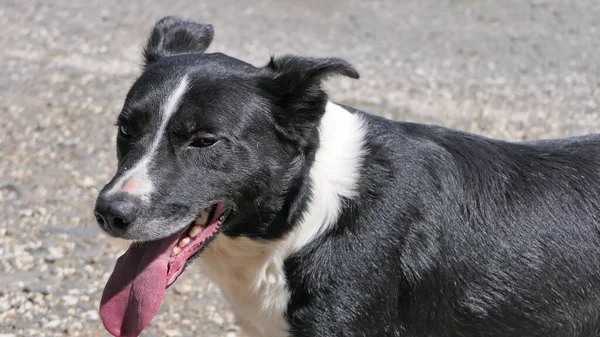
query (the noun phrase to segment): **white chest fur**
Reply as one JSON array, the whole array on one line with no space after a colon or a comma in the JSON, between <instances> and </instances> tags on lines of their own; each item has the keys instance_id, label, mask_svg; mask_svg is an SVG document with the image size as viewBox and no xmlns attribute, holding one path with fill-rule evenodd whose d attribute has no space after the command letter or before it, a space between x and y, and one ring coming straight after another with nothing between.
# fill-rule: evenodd
<instances>
[{"instance_id":1,"label":"white chest fur","mask_svg":"<svg viewBox=\"0 0 600 337\"><path fill-rule=\"evenodd\" d=\"M303 247L327 230L336 222L342 205L341 198L351 198L355 196L355 188L365 152L364 145L365 132L363 122L360 117L332 103L328 103L319 127L320 143L310 174L312 186L312 197L300 222L287 236L277 241L259 242L244 238L231 238L220 235L212 241L205 251L201 254L199 260L204 272L222 291L224 295L230 302L238 323L248 337L279 337L288 336L288 326L285 317L290 295L282 263L289 255Z\"/></svg>"},{"instance_id":2,"label":"white chest fur","mask_svg":"<svg viewBox=\"0 0 600 337\"><path fill-rule=\"evenodd\" d=\"M261 243L245 238L229 238L219 234L201 255L200 262L204 273L219 286L225 296L232 306L238 324L248 337L287 336L288 328L284 316L290 296L283 271L283 256L279 257L275 243Z\"/></svg>"}]
</instances>

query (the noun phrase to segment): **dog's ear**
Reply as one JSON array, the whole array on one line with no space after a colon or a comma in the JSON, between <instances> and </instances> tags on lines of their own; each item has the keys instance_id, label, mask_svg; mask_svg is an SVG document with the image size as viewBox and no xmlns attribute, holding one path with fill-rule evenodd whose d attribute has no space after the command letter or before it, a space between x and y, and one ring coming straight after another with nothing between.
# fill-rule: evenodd
<instances>
[{"instance_id":1,"label":"dog's ear","mask_svg":"<svg viewBox=\"0 0 600 337\"><path fill-rule=\"evenodd\" d=\"M322 81L328 77L338 75L346 76L355 79L359 78L359 74L350 63L342 59L336 58L315 58L288 55L277 58L271 57L270 62L263 68L266 73L261 82L263 88L275 102L274 116L277 123L289 132L292 138L299 140L312 136L320 119L324 113L327 102L327 95L321 87Z\"/></svg>"},{"instance_id":2,"label":"dog's ear","mask_svg":"<svg viewBox=\"0 0 600 337\"><path fill-rule=\"evenodd\" d=\"M202 53L207 49L212 41L214 34L214 29L212 25L208 24L202 24L184 20L176 17L165 17L157 22L154 27L144 51L145 64L146 66L165 56L190 53Z\"/></svg>"}]
</instances>

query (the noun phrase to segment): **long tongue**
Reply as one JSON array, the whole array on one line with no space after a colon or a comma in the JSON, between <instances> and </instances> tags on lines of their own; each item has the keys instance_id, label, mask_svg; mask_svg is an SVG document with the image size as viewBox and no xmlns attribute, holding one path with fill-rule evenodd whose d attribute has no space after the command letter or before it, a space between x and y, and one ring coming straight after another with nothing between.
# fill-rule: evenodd
<instances>
[{"instance_id":1,"label":"long tongue","mask_svg":"<svg viewBox=\"0 0 600 337\"><path fill-rule=\"evenodd\" d=\"M181 233L178 233L170 237L150 243L131 244L127 251L118 259L111 275L106 285L102 296L100 308L100 315L105 328L113 335L119 337L137 337L152 319L158 310L162 301L167 283L167 276L170 253L176 244Z\"/></svg>"}]
</instances>

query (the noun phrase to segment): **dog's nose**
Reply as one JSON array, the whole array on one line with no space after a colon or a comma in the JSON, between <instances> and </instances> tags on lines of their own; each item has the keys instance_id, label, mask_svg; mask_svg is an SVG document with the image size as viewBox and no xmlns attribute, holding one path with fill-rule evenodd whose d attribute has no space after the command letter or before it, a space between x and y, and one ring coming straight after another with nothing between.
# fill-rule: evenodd
<instances>
[{"instance_id":1,"label":"dog's nose","mask_svg":"<svg viewBox=\"0 0 600 337\"><path fill-rule=\"evenodd\" d=\"M119 193L112 195L107 195L104 193L100 193L96 202L94 213L97 221L101 228L113 235L117 236L123 233L127 226L136 219L139 205L137 198L128 195L124 193Z\"/></svg>"}]
</instances>

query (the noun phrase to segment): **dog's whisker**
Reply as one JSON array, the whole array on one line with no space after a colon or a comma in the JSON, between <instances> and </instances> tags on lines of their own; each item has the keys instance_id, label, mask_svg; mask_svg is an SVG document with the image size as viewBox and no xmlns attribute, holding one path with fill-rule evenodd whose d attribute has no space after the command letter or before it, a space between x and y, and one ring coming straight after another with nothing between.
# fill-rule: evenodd
<instances>
[{"instance_id":1,"label":"dog's whisker","mask_svg":"<svg viewBox=\"0 0 600 337\"><path fill-rule=\"evenodd\" d=\"M92 196L88 195L78 195L78 197L90 198L94 200L97 200L97 197Z\"/></svg>"},{"instance_id":2,"label":"dog's whisker","mask_svg":"<svg viewBox=\"0 0 600 337\"><path fill-rule=\"evenodd\" d=\"M256 204L256 202L254 199L253 204L257 212L257 216L258 216L259 223L261 226L261 228L264 224L262 222L261 215L260 217L260 212Z\"/></svg>"}]
</instances>

